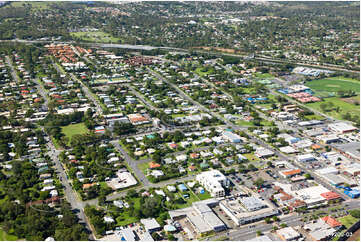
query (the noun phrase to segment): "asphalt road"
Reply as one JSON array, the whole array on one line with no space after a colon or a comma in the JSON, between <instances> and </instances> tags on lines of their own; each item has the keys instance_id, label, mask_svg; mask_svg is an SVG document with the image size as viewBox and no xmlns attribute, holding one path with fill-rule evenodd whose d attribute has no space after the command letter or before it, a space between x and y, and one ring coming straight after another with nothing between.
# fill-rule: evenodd
<instances>
[{"instance_id":1,"label":"asphalt road","mask_svg":"<svg viewBox=\"0 0 361 242\"><path fill-rule=\"evenodd\" d=\"M76 211L76 215L77 215L79 219L79 223L84 223L87 229L87 230L91 232L89 236L90 241L96 239L92 230L89 222L84 212L84 203L80 202L75 191L73 190L71 185L68 179L65 171L58 157L60 151L56 150L56 149L51 140L50 138L48 144L49 151L48 154L50 156L54 163L55 170L64 188L64 193L66 200L70 203L73 210L75 209Z\"/></svg>"},{"instance_id":2,"label":"asphalt road","mask_svg":"<svg viewBox=\"0 0 361 242\"><path fill-rule=\"evenodd\" d=\"M115 48L138 49L148 50L157 49L164 49L181 51L185 52L189 52L191 50L186 49L171 47L161 46L163 47L155 46L142 45L120 44L99 43L83 42L78 43L82 45L87 45L92 47L111 48ZM347 69L340 67L331 66L327 65L321 65L290 60L283 60L272 58L268 58L260 56L253 58L254 60L265 61L273 63L284 63L295 64L299 66L313 67L322 69L331 70L341 71L355 73L360 73L359 71L355 71ZM10 42L33 43L47 43L64 44L62 43L69 44L75 44L75 41L58 41L44 40L46 41L40 40L31 40L14 39L10 40L0 40L0 42ZM222 53L209 51L205 51L192 49L192 51L203 53L212 53L216 55L231 56L242 58L246 58L249 56L247 55L236 54Z\"/></svg>"},{"instance_id":3,"label":"asphalt road","mask_svg":"<svg viewBox=\"0 0 361 242\"><path fill-rule=\"evenodd\" d=\"M301 164L296 162L294 162L294 159L284 155L279 151L275 149L266 143L262 140L257 138L250 133L246 130L244 130L250 138L252 142L253 142L273 151L277 156L283 159L292 163L299 168L301 168L311 174L318 183L319 183L330 190L335 192L339 194L345 200L349 200L350 198L344 194L339 192L337 189L332 186L327 182L326 182L311 170L307 168ZM211 114L221 120L222 120L229 126L236 130L237 130L245 127L243 127L236 125L225 119L221 116L215 113L210 111L210 110L199 103L193 100L174 84L169 81L168 80L157 73L153 71L148 68L149 71L158 78L162 80L170 85L179 92L179 94L190 101L195 105L196 105L202 110Z\"/></svg>"},{"instance_id":4,"label":"asphalt road","mask_svg":"<svg viewBox=\"0 0 361 242\"><path fill-rule=\"evenodd\" d=\"M100 115L104 114L103 113L103 110L101 106L98 102L98 101L93 95L89 89L82 81L75 77L76 76L72 73L69 73L70 77L72 78L74 82L77 82L81 84L82 88L82 89L87 97L89 99L93 102L96 107L96 112ZM56 70L60 73L66 75L67 73L63 70L59 68L57 64L53 62L53 65Z\"/></svg>"},{"instance_id":5,"label":"asphalt road","mask_svg":"<svg viewBox=\"0 0 361 242\"><path fill-rule=\"evenodd\" d=\"M130 85L126 84L125 86L127 86L135 96L139 99L146 105L151 109L154 110L158 110L156 111L160 110L154 106L144 98L145 97L141 94Z\"/></svg>"},{"instance_id":6,"label":"asphalt road","mask_svg":"<svg viewBox=\"0 0 361 242\"><path fill-rule=\"evenodd\" d=\"M6 58L7 65L9 66L11 70L11 74L14 80L19 83L21 81L18 76L11 60L9 57L9 56L4 57Z\"/></svg>"},{"instance_id":7,"label":"asphalt road","mask_svg":"<svg viewBox=\"0 0 361 242\"><path fill-rule=\"evenodd\" d=\"M143 185L146 187L147 187L151 184L150 183L143 172L137 167L137 162L129 156L129 155L120 145L118 140L114 140L116 141L111 141L111 145L112 143L116 149L122 154L129 167L131 167L135 174Z\"/></svg>"},{"instance_id":8,"label":"asphalt road","mask_svg":"<svg viewBox=\"0 0 361 242\"><path fill-rule=\"evenodd\" d=\"M66 177L66 174L58 158L59 151L56 150L50 140L49 145L50 151L50 155L55 163L55 167L65 189L65 196L73 208L79 209L78 216L81 222L85 223L87 228L90 230L90 225L83 211L84 206L87 204L97 205L97 199L83 202L77 198L77 194L73 191L69 181ZM194 179L194 175L180 178L177 178L154 184L149 182L141 170L137 167L138 162L132 159L116 140L111 142L123 155L127 163L132 169L143 185L136 188L136 190L145 189L152 187L162 187L168 184L174 183L177 181L183 181L191 179ZM235 231L226 232L231 240L245 240L256 236L256 231L261 231L263 232L271 230L273 225L261 223L250 229L247 225ZM225 119L220 115L211 111L196 101L191 98L175 85L154 71L150 70L151 73L171 86L184 98L188 100L202 110L225 122L227 126L229 126L236 130L245 128L237 125L236 125ZM98 113L102 113L101 107L85 84L83 83L72 74L69 74L74 81L80 82L84 91L88 98L92 100L97 107ZM294 162L290 159L261 140L249 134L251 141L274 151L280 158ZM296 215L293 215L281 218L281 223L284 222L291 226L299 225L301 222L301 216ZM311 171L303 167L302 168L311 174L316 180L318 182L329 189L335 191L330 185L320 179ZM106 200L111 200L116 199L125 195L127 191L110 194ZM355 202L350 202L350 199L346 195L346 202L350 204L349 207L354 207L358 205L359 201ZM61 73L65 74L58 66L54 64L55 68ZM10 67L12 67L12 72L15 72L10 61ZM90 239L94 239L94 235L92 234ZM222 235L217 235L214 239L218 237ZM146 162L149 160L141 161L142 162ZM340 195L345 198L344 194ZM298 163L296 166L300 166Z\"/></svg>"}]
</instances>

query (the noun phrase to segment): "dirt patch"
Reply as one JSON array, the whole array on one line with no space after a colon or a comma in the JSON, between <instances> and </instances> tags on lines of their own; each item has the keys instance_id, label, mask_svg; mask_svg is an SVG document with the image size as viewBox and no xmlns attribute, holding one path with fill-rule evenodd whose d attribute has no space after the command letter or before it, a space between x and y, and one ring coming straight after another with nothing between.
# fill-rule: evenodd
<instances>
[{"instance_id":1,"label":"dirt patch","mask_svg":"<svg viewBox=\"0 0 361 242\"><path fill-rule=\"evenodd\" d=\"M341 98L342 101L352 104L360 103L360 101L359 100L355 100L357 99L350 97L352 98Z\"/></svg>"},{"instance_id":2,"label":"dirt patch","mask_svg":"<svg viewBox=\"0 0 361 242\"><path fill-rule=\"evenodd\" d=\"M236 50L232 49L223 48L217 47L208 47L202 46L204 47L195 47L193 48L208 50L206 51L213 50L229 53L233 53L232 54L236 53Z\"/></svg>"},{"instance_id":3,"label":"dirt patch","mask_svg":"<svg viewBox=\"0 0 361 242\"><path fill-rule=\"evenodd\" d=\"M352 234L353 235L346 240L348 241L359 241L360 239L360 229L357 230L357 231Z\"/></svg>"}]
</instances>

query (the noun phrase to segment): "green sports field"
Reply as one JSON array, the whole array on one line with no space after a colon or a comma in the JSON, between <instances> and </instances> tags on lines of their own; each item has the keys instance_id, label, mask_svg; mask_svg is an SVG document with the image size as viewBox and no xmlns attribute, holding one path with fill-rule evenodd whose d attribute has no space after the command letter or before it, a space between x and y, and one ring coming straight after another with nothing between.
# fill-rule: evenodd
<instances>
[{"instance_id":1,"label":"green sports field","mask_svg":"<svg viewBox=\"0 0 361 242\"><path fill-rule=\"evenodd\" d=\"M341 77L330 77L332 78L328 78L310 81L305 84L307 86L313 90L316 94L326 92L336 93L338 91L345 91L352 90L359 94L360 90L360 82L357 80L349 78Z\"/></svg>"},{"instance_id":2,"label":"green sports field","mask_svg":"<svg viewBox=\"0 0 361 242\"><path fill-rule=\"evenodd\" d=\"M77 124L71 124L67 126L62 127L62 134L63 132L65 136L69 138L69 142L70 142L72 137L77 134L84 134L88 132L88 130L84 124L85 123L79 123Z\"/></svg>"}]
</instances>

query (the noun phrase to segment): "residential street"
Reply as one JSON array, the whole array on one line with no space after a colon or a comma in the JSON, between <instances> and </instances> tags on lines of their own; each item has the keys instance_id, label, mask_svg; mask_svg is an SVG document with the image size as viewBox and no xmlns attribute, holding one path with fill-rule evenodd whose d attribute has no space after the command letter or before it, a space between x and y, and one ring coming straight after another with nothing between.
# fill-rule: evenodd
<instances>
[{"instance_id":1,"label":"residential street","mask_svg":"<svg viewBox=\"0 0 361 242\"><path fill-rule=\"evenodd\" d=\"M14 80L19 83L20 81L19 77L16 72L16 70L15 70L12 62L10 58L8 57L10 56L5 56L7 64L10 68L11 70L11 74Z\"/></svg>"},{"instance_id":2,"label":"residential street","mask_svg":"<svg viewBox=\"0 0 361 242\"><path fill-rule=\"evenodd\" d=\"M70 204L73 210L75 210L76 214L77 215L79 219L79 223L84 223L87 229L87 230L91 232L89 239L94 241L95 237L94 233L92 230L89 222L84 212L84 203L80 201L80 199L76 193L72 188L65 171L58 157L60 153L60 151L56 149L50 138L48 144L49 150L50 150L48 154L52 159L54 163L56 172L63 186L66 199Z\"/></svg>"}]
</instances>

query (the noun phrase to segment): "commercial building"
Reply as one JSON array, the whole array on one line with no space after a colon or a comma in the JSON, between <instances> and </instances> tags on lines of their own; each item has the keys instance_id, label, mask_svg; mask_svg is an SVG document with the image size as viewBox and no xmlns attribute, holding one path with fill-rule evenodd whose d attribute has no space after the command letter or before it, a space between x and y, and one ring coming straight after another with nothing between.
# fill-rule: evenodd
<instances>
[{"instance_id":1,"label":"commercial building","mask_svg":"<svg viewBox=\"0 0 361 242\"><path fill-rule=\"evenodd\" d=\"M131 173L127 171L119 170L118 172L117 170L116 176L117 177L113 178L106 182L109 187L110 187L114 190L120 189L132 186L137 184L138 183L137 181Z\"/></svg>"},{"instance_id":2,"label":"commercial building","mask_svg":"<svg viewBox=\"0 0 361 242\"><path fill-rule=\"evenodd\" d=\"M306 224L303 226L304 230L308 232L309 237L314 241L319 241L330 240L334 235L341 227L339 222L336 220L330 217L323 217L325 218L320 218L315 222L310 223Z\"/></svg>"},{"instance_id":3,"label":"commercial building","mask_svg":"<svg viewBox=\"0 0 361 242\"><path fill-rule=\"evenodd\" d=\"M339 122L337 123L333 123L328 125L328 128L333 131L339 133L344 133L351 132L357 130L357 128L347 123L343 122Z\"/></svg>"},{"instance_id":4,"label":"commercial building","mask_svg":"<svg viewBox=\"0 0 361 242\"><path fill-rule=\"evenodd\" d=\"M147 232L151 233L161 230L161 226L159 224L156 220L155 218L149 218L145 219L141 219L140 221L143 225L145 229Z\"/></svg>"},{"instance_id":5,"label":"commercial building","mask_svg":"<svg viewBox=\"0 0 361 242\"><path fill-rule=\"evenodd\" d=\"M238 225L250 223L258 221L271 216L277 215L280 212L275 208L274 208L255 197L239 198L241 197L235 197L226 199L220 201L220 208L231 218L234 223Z\"/></svg>"},{"instance_id":6,"label":"commercial building","mask_svg":"<svg viewBox=\"0 0 361 242\"><path fill-rule=\"evenodd\" d=\"M337 135L333 134L331 135L326 135L318 136L317 139L318 140L324 144L328 144L335 143L339 141L340 141L340 139Z\"/></svg>"},{"instance_id":7,"label":"commercial building","mask_svg":"<svg viewBox=\"0 0 361 242\"><path fill-rule=\"evenodd\" d=\"M270 150L263 147L260 147L256 149L255 154L258 158L264 158L269 157L274 155L274 152Z\"/></svg>"},{"instance_id":8,"label":"commercial building","mask_svg":"<svg viewBox=\"0 0 361 242\"><path fill-rule=\"evenodd\" d=\"M298 175L299 175L303 172L299 169L290 169L292 170L287 170L281 171L279 172L282 177L284 178L288 178Z\"/></svg>"},{"instance_id":9,"label":"commercial building","mask_svg":"<svg viewBox=\"0 0 361 242\"><path fill-rule=\"evenodd\" d=\"M212 170L204 172L203 172L199 174L196 176L196 180L210 193L212 197L221 197L225 196L225 192L224 187L226 187L229 185L229 181L220 171L216 170Z\"/></svg>"},{"instance_id":10,"label":"commercial building","mask_svg":"<svg viewBox=\"0 0 361 242\"><path fill-rule=\"evenodd\" d=\"M137 113L135 114L130 114L126 116L128 117L130 122L134 125L139 125L143 124L150 123L150 120L142 115Z\"/></svg>"},{"instance_id":11,"label":"commercial building","mask_svg":"<svg viewBox=\"0 0 361 242\"><path fill-rule=\"evenodd\" d=\"M275 241L271 239L270 236L266 235L260 235L262 236L258 236L248 240L249 241Z\"/></svg>"},{"instance_id":12,"label":"commercial building","mask_svg":"<svg viewBox=\"0 0 361 242\"><path fill-rule=\"evenodd\" d=\"M348 142L350 143L340 144L334 144L333 143L332 148L348 158L349 158L356 161L360 161L360 142Z\"/></svg>"},{"instance_id":13,"label":"commercial building","mask_svg":"<svg viewBox=\"0 0 361 242\"><path fill-rule=\"evenodd\" d=\"M173 220L181 220L185 219L191 226L194 231L199 235L203 235L212 231L218 232L226 229L226 225L215 215L211 208L218 205L219 201L215 199L209 199L201 201L197 202L194 202L191 207L169 211L170 218Z\"/></svg>"},{"instance_id":14,"label":"commercial building","mask_svg":"<svg viewBox=\"0 0 361 242\"><path fill-rule=\"evenodd\" d=\"M276 233L280 238L281 239L285 241L291 241L296 240L300 238L301 238L301 234L295 230L291 227L285 227L287 228L280 229L276 231Z\"/></svg>"},{"instance_id":15,"label":"commercial building","mask_svg":"<svg viewBox=\"0 0 361 242\"><path fill-rule=\"evenodd\" d=\"M297 156L297 161L299 162L303 162L314 161L317 159L311 154L302 154Z\"/></svg>"},{"instance_id":16,"label":"commercial building","mask_svg":"<svg viewBox=\"0 0 361 242\"><path fill-rule=\"evenodd\" d=\"M313 186L302 189L296 190L292 189L292 185L283 183L275 182L274 184L279 187L283 189L283 191L302 201L304 201L307 207L309 208L316 207L322 205L326 205L328 201L325 197L320 195L331 191L319 184L317 186Z\"/></svg>"},{"instance_id":17,"label":"commercial building","mask_svg":"<svg viewBox=\"0 0 361 242\"><path fill-rule=\"evenodd\" d=\"M232 132L228 131L224 131L222 137L229 142L236 143L240 143L241 141L241 137L238 135Z\"/></svg>"}]
</instances>

